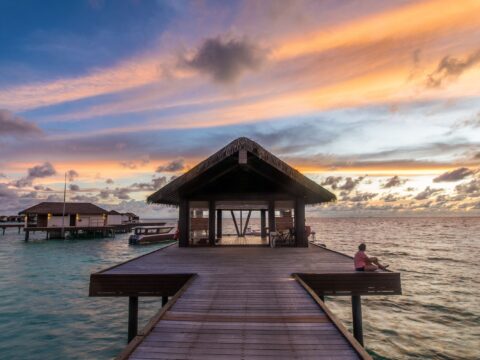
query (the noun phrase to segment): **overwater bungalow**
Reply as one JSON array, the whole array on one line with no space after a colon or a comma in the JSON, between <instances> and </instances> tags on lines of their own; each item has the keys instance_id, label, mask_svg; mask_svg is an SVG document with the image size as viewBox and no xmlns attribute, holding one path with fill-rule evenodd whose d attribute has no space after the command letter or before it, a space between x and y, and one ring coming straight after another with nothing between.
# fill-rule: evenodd
<instances>
[{"instance_id":1,"label":"overwater bungalow","mask_svg":"<svg viewBox=\"0 0 480 360\"><path fill-rule=\"evenodd\" d=\"M105 226L108 212L104 209L90 203L62 202L42 202L19 212L19 215L25 215L25 223L30 227L35 227L56 228L64 226L73 227L101 227Z\"/></svg>"},{"instance_id":2,"label":"overwater bungalow","mask_svg":"<svg viewBox=\"0 0 480 360\"><path fill-rule=\"evenodd\" d=\"M148 202L179 207L179 245L174 244L91 275L89 296L123 296L129 298L128 345L116 359L248 359L269 358L273 359L308 358L371 359L363 347L361 296L401 294L400 274L391 271L355 272L352 257L309 243L305 223L305 206L335 201L334 195L287 164L250 139L238 138L187 172L148 197ZM350 296L352 300L353 337L324 302L326 296ZM138 330L138 300L140 296L161 296L163 306L142 330ZM253 212L258 212L260 219L260 233L251 236L246 234L245 228ZM223 234L224 215L232 216L236 232L233 236ZM244 225L237 216L243 212L247 214Z\"/></svg>"},{"instance_id":3,"label":"overwater bungalow","mask_svg":"<svg viewBox=\"0 0 480 360\"><path fill-rule=\"evenodd\" d=\"M122 217L122 224L126 224L137 223L139 222L139 216L131 212L121 213Z\"/></svg>"},{"instance_id":4,"label":"overwater bungalow","mask_svg":"<svg viewBox=\"0 0 480 360\"><path fill-rule=\"evenodd\" d=\"M124 216L124 215L119 212L115 210L112 210L108 212L107 217L107 225L120 225L122 224L122 220Z\"/></svg>"}]
</instances>

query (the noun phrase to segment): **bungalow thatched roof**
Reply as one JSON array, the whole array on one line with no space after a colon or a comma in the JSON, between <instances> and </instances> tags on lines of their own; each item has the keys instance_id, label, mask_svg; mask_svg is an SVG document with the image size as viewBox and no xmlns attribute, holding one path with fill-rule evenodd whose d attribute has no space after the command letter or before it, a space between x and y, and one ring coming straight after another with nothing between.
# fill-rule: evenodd
<instances>
[{"instance_id":1,"label":"bungalow thatched roof","mask_svg":"<svg viewBox=\"0 0 480 360\"><path fill-rule=\"evenodd\" d=\"M65 214L77 214L94 215L98 215L107 214L107 211L91 203L83 203L65 202ZM38 204L19 212L19 215L26 214L54 214L58 215L63 213L63 202L42 202Z\"/></svg>"},{"instance_id":2,"label":"bungalow thatched roof","mask_svg":"<svg viewBox=\"0 0 480 360\"><path fill-rule=\"evenodd\" d=\"M303 189L305 194L305 204L311 204L334 201L336 196L315 182L311 180L265 149L257 143L245 137L240 137L230 143L220 150L185 173L164 186L147 198L147 203L158 203L172 205L178 205L180 201L179 192L182 188L186 187L192 181L223 161L232 156L238 154L240 150L246 150L250 156L254 156L264 163L273 168L290 179Z\"/></svg>"}]
</instances>

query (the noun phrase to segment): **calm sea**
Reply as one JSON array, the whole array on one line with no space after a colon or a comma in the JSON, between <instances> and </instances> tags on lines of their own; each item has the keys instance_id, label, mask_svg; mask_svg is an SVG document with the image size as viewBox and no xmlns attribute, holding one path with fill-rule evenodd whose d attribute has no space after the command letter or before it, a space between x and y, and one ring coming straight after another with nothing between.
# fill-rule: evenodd
<instances>
[{"instance_id":1,"label":"calm sea","mask_svg":"<svg viewBox=\"0 0 480 360\"><path fill-rule=\"evenodd\" d=\"M480 218L387 218L317 219L307 220L317 233L317 239L332 249L353 254L359 242L366 241L369 254L377 256L389 263L392 269L402 272L403 295L387 297L363 297L364 335L367 348L376 359L480 359L480 234ZM65 241L40 239L26 243L12 228L5 236L0 235L0 359L111 359L125 346L127 323L127 298L88 298L88 285L90 273L153 250L160 246L130 247L127 243L127 235L119 235L114 239L70 240ZM350 303L348 298L327 298L327 305L350 327ZM160 308L160 300L140 300L140 327Z\"/></svg>"}]
</instances>

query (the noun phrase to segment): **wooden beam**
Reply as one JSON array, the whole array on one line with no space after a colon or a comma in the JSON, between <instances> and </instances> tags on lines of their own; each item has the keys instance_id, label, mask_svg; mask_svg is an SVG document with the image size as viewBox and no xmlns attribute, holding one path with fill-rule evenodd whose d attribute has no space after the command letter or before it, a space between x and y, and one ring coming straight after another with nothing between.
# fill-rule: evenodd
<instances>
[{"instance_id":1,"label":"wooden beam","mask_svg":"<svg viewBox=\"0 0 480 360\"><path fill-rule=\"evenodd\" d=\"M246 232L248 226L252 211L250 210L249 209L248 213L244 228L243 227L243 231L242 236L245 236Z\"/></svg>"},{"instance_id":2,"label":"wooden beam","mask_svg":"<svg viewBox=\"0 0 480 360\"><path fill-rule=\"evenodd\" d=\"M211 246L215 246L215 230L216 232L215 225L215 202L213 201L209 201L209 228L208 232L209 236L209 242Z\"/></svg>"},{"instance_id":3,"label":"wooden beam","mask_svg":"<svg viewBox=\"0 0 480 360\"><path fill-rule=\"evenodd\" d=\"M363 332L362 315L361 300L361 296L359 295L354 295L351 297L352 309L353 331L355 339L363 346Z\"/></svg>"},{"instance_id":4,"label":"wooden beam","mask_svg":"<svg viewBox=\"0 0 480 360\"><path fill-rule=\"evenodd\" d=\"M236 219L235 215L233 210L232 209L231 214L234 224L236 230L237 236L241 236L240 233L238 225Z\"/></svg>"},{"instance_id":5,"label":"wooden beam","mask_svg":"<svg viewBox=\"0 0 480 360\"><path fill-rule=\"evenodd\" d=\"M188 200L182 199L180 203L179 212L179 247L188 247L189 245L190 229L189 231L190 213Z\"/></svg>"},{"instance_id":6,"label":"wooden beam","mask_svg":"<svg viewBox=\"0 0 480 360\"><path fill-rule=\"evenodd\" d=\"M136 296L130 296L129 299L128 321L128 343L134 339L138 332L138 297Z\"/></svg>"},{"instance_id":7,"label":"wooden beam","mask_svg":"<svg viewBox=\"0 0 480 360\"><path fill-rule=\"evenodd\" d=\"M217 209L217 238L222 238L222 210Z\"/></svg>"},{"instance_id":8,"label":"wooden beam","mask_svg":"<svg viewBox=\"0 0 480 360\"><path fill-rule=\"evenodd\" d=\"M294 218L295 222L294 227L295 225L295 238L296 246L301 247L308 247L308 241L305 235L305 203L304 199L299 197L295 202L295 216Z\"/></svg>"}]
</instances>

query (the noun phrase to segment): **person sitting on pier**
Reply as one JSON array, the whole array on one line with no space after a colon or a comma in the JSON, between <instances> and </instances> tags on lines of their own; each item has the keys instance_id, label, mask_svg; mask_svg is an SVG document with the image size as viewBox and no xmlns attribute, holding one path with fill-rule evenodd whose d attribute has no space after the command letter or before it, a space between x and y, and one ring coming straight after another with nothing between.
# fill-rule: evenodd
<instances>
[{"instance_id":1,"label":"person sitting on pier","mask_svg":"<svg viewBox=\"0 0 480 360\"><path fill-rule=\"evenodd\" d=\"M354 265L356 271L375 271L379 269L385 270L389 265L381 265L376 257L370 257L365 254L366 247L365 243L361 243L358 248L359 250L354 257Z\"/></svg>"}]
</instances>

